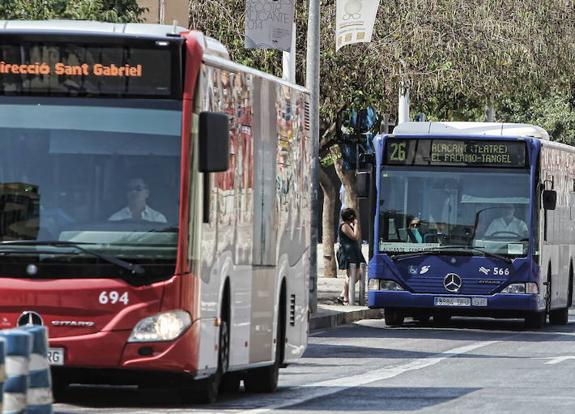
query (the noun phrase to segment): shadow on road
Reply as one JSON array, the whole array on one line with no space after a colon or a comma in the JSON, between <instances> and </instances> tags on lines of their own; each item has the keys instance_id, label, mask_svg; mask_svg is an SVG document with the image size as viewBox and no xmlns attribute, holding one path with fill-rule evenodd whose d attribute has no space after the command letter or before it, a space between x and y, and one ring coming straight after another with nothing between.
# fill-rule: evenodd
<instances>
[{"instance_id":1,"label":"shadow on road","mask_svg":"<svg viewBox=\"0 0 575 414\"><path fill-rule=\"evenodd\" d=\"M491 340L502 335L509 334L505 341L535 342L546 341L575 341L575 321L563 326L547 324L542 330L530 330L525 328L523 321L515 319L510 320L482 318L453 317L449 323L435 324L431 321L422 323L407 319L404 325L400 327L387 327L383 320L375 319L364 320L355 324L324 331L312 335L317 338L328 338L332 337L343 338L347 337L354 338L404 338L466 340Z\"/></svg>"},{"instance_id":2,"label":"shadow on road","mask_svg":"<svg viewBox=\"0 0 575 414\"><path fill-rule=\"evenodd\" d=\"M121 411L128 413L133 409L139 412L150 410L174 410L178 412L183 409L216 412L243 410L250 410L268 407L279 411L324 412L353 412L370 411L374 412L395 411L414 411L451 401L479 390L481 388L445 387L394 387L360 386L351 388L332 387L328 389L324 387L282 387L275 394L259 395L255 399L253 394L238 393L221 395L217 403L210 405L185 405L178 402L176 394L166 390L143 390L112 387L80 387L71 389L64 403L74 405L67 409L66 405L58 404L55 408L55 414L94 412L108 408L117 408ZM297 403L302 397L306 402ZM288 405L291 400L295 405Z\"/></svg>"}]
</instances>

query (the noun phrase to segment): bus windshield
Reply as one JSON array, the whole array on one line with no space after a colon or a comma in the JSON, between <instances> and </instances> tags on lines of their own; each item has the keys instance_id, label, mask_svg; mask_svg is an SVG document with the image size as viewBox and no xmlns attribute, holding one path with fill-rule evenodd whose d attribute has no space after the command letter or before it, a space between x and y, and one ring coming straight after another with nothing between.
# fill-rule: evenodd
<instances>
[{"instance_id":1,"label":"bus windshield","mask_svg":"<svg viewBox=\"0 0 575 414\"><path fill-rule=\"evenodd\" d=\"M29 241L75 243L93 251L143 263L158 261L175 262L178 221L179 174L181 138L181 103L173 101L129 100L38 98L4 98L0 104L0 240L11 258L21 253L29 255L34 244ZM38 251L62 256L60 244L38 243ZM93 256L76 249L74 253L75 259L95 260ZM28 241L20 244L12 241Z\"/></svg>"},{"instance_id":2,"label":"bus windshield","mask_svg":"<svg viewBox=\"0 0 575 414\"><path fill-rule=\"evenodd\" d=\"M528 170L455 168L427 169L385 168L382 172L379 211L379 251L394 255L402 255L406 253L442 251L477 255L496 254L508 257L519 257L527 254L529 243L529 174Z\"/></svg>"}]
</instances>

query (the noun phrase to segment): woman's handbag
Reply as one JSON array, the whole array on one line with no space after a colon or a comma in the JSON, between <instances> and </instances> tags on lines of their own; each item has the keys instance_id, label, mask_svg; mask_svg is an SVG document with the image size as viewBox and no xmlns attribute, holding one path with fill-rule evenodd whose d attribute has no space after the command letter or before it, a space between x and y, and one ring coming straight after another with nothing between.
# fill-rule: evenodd
<instances>
[{"instance_id":1,"label":"woman's handbag","mask_svg":"<svg viewBox=\"0 0 575 414\"><path fill-rule=\"evenodd\" d=\"M338 265L339 270L346 270L348 266L347 259L345 255L345 253L342 247L340 246L337 251L336 253L336 257Z\"/></svg>"}]
</instances>

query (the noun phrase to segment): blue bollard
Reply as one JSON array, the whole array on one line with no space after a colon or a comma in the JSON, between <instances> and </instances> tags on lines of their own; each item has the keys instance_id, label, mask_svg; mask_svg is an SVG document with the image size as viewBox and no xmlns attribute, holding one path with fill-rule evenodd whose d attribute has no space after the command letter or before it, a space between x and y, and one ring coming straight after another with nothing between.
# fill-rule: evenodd
<instances>
[{"instance_id":1,"label":"blue bollard","mask_svg":"<svg viewBox=\"0 0 575 414\"><path fill-rule=\"evenodd\" d=\"M29 385L27 395L27 414L53 414L52 405L53 401L51 383L50 366L47 358L48 348L47 330L44 326L36 325L27 325L20 328L32 335L32 346L30 358L29 379Z\"/></svg>"},{"instance_id":2,"label":"blue bollard","mask_svg":"<svg viewBox=\"0 0 575 414\"><path fill-rule=\"evenodd\" d=\"M27 395L29 379L29 363L32 344L32 335L24 330L18 329L0 331L0 337L5 339L5 365L6 377L3 388L3 408L2 412L5 414L25 414L27 405Z\"/></svg>"}]
</instances>

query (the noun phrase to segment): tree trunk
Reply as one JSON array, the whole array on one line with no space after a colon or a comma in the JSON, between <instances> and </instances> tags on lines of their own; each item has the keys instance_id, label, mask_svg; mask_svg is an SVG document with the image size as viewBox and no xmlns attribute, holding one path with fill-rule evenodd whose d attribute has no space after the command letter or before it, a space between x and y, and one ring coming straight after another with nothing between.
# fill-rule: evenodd
<instances>
[{"instance_id":1,"label":"tree trunk","mask_svg":"<svg viewBox=\"0 0 575 414\"><path fill-rule=\"evenodd\" d=\"M343 161L341 157L335 160L334 164L336 172L342 183L344 187L345 193L344 204L346 208L353 208L357 214L358 226L360 222L360 216L359 205L356 190L356 173L354 170L350 171L343 171ZM360 229L360 240L362 240L361 237L361 226Z\"/></svg>"},{"instance_id":2,"label":"tree trunk","mask_svg":"<svg viewBox=\"0 0 575 414\"><path fill-rule=\"evenodd\" d=\"M323 192L322 230L323 259L324 263L324 277L337 277L336 263L334 249L335 236L334 231L334 214L336 192L334 186L322 166L319 170L319 179L321 188Z\"/></svg>"}]
</instances>

